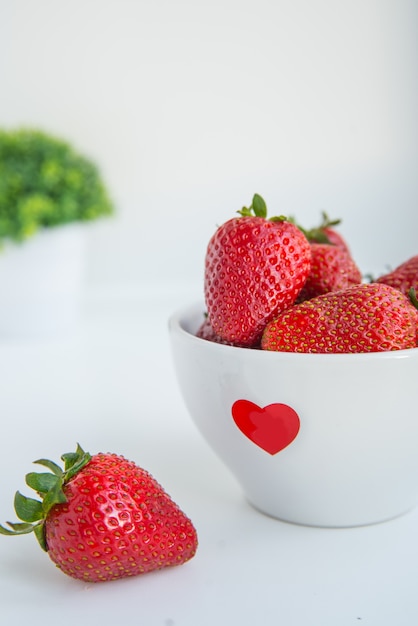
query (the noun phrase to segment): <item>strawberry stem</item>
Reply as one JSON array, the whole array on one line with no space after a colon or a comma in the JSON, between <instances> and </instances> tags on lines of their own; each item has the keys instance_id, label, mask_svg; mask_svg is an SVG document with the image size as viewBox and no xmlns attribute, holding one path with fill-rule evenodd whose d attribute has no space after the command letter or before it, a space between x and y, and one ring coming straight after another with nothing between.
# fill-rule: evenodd
<instances>
[{"instance_id":1,"label":"strawberry stem","mask_svg":"<svg viewBox=\"0 0 418 626\"><path fill-rule=\"evenodd\" d=\"M0 534L7 535L17 535L34 533L42 549L47 551L44 529L44 522L51 508L56 505L68 501L62 487L85 466L91 460L91 455L85 451L77 444L76 452L63 454L61 458L64 463L64 471L59 465L47 459L38 459L35 463L50 469L49 473L40 473L32 472L26 475L26 484L37 492L40 499L29 498L17 491L14 500L14 506L17 517L22 521L17 523L7 522L8 528L0 525Z\"/></svg>"}]
</instances>

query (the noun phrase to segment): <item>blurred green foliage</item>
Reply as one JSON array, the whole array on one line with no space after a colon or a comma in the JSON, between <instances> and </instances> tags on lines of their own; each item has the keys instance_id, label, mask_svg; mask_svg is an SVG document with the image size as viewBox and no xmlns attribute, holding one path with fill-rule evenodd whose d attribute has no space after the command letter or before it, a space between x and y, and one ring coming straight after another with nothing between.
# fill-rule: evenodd
<instances>
[{"instance_id":1,"label":"blurred green foliage","mask_svg":"<svg viewBox=\"0 0 418 626\"><path fill-rule=\"evenodd\" d=\"M97 168L92 162L76 152L70 144L38 130L22 129L7 131L0 129L0 242L6 239L21 241L33 235L37 230L77 221L89 221L113 213L113 207Z\"/></svg>"}]
</instances>

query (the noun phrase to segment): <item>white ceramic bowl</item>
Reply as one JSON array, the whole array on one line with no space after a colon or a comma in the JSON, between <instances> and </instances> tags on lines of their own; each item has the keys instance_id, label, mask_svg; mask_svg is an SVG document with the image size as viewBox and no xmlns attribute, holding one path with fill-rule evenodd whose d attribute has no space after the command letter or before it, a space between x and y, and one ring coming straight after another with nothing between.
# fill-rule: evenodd
<instances>
[{"instance_id":1,"label":"white ceramic bowl","mask_svg":"<svg viewBox=\"0 0 418 626\"><path fill-rule=\"evenodd\" d=\"M306 525L340 527L377 523L407 512L418 503L418 415L416 409L416 387L418 379L418 349L370 354L301 354L270 352L227 346L196 338L195 333L203 319L204 305L197 304L173 315L169 322L172 351L178 380L188 411L202 435L238 480L249 502L260 511L283 520Z\"/></svg>"}]
</instances>

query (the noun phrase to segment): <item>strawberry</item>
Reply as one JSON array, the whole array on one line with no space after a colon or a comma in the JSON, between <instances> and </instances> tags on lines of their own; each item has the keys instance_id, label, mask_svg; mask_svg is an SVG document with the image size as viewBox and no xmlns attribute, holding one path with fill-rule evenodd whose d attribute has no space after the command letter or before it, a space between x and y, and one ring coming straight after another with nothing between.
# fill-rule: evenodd
<instances>
[{"instance_id":1,"label":"strawberry","mask_svg":"<svg viewBox=\"0 0 418 626\"><path fill-rule=\"evenodd\" d=\"M408 294L411 287L418 291L418 254L417 256L412 257L400 265L390 272L377 278L376 282L390 285L398 289L404 294Z\"/></svg>"},{"instance_id":2,"label":"strawberry","mask_svg":"<svg viewBox=\"0 0 418 626\"><path fill-rule=\"evenodd\" d=\"M302 231L283 217L268 219L265 201L256 193L250 206L239 211L240 217L230 219L218 228L210 240L207 249L205 260L204 294L210 323L215 333L225 341L244 347L253 347L258 344L266 324L278 314L293 304L304 284L310 269L310 245Z\"/></svg>"},{"instance_id":3,"label":"strawberry","mask_svg":"<svg viewBox=\"0 0 418 626\"><path fill-rule=\"evenodd\" d=\"M43 549L47 551L52 561L66 574L82 581L95 582L114 580L184 563L194 556L197 548L197 534L191 522L150 474L122 456L101 453L92 456L77 446L76 453L63 454L64 470L49 460L41 459L35 462L48 468L51 472L41 473L31 473L26 476L26 483L38 492L42 500L28 498L17 492L15 498L15 510L22 523L8 523L10 529L0 526L0 533L7 535L25 534L33 531Z\"/></svg>"},{"instance_id":4,"label":"strawberry","mask_svg":"<svg viewBox=\"0 0 418 626\"><path fill-rule=\"evenodd\" d=\"M326 243L311 243L311 269L306 282L298 298L298 302L329 292L337 291L362 282L362 276L360 271L349 252L343 247Z\"/></svg>"},{"instance_id":5,"label":"strawberry","mask_svg":"<svg viewBox=\"0 0 418 626\"><path fill-rule=\"evenodd\" d=\"M209 320L208 316L206 315L204 320L201 324L196 333L196 336L202 339L216 343L219 343L227 345L234 345L224 340L215 333L213 329Z\"/></svg>"},{"instance_id":6,"label":"strawberry","mask_svg":"<svg viewBox=\"0 0 418 626\"><path fill-rule=\"evenodd\" d=\"M417 344L417 321L416 310L406 296L391 286L376 283L357 285L338 292L330 292L295 305L268 324L263 334L261 345L262 349L279 351L327 353L374 352L414 348Z\"/></svg>"}]
</instances>

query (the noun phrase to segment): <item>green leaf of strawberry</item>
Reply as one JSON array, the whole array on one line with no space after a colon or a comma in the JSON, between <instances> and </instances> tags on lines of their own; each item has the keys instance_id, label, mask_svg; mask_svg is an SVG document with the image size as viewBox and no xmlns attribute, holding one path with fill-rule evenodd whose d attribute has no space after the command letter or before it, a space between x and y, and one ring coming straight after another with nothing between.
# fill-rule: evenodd
<instances>
[{"instance_id":1,"label":"green leaf of strawberry","mask_svg":"<svg viewBox=\"0 0 418 626\"><path fill-rule=\"evenodd\" d=\"M267 216L267 207L265 202L263 198L258 194L254 194L252 204L253 211L256 216L266 218Z\"/></svg>"},{"instance_id":2,"label":"green leaf of strawberry","mask_svg":"<svg viewBox=\"0 0 418 626\"><path fill-rule=\"evenodd\" d=\"M87 464L91 459L91 455L87 453L77 444L77 448L75 453L67 453L62 455L61 459L64 461L65 479L67 481L81 470L83 466Z\"/></svg>"},{"instance_id":3,"label":"green leaf of strawberry","mask_svg":"<svg viewBox=\"0 0 418 626\"><path fill-rule=\"evenodd\" d=\"M63 472L61 467L55 463L49 460L45 459L40 459L33 462L36 464L42 465L44 466L51 470L51 472L57 476L61 477Z\"/></svg>"},{"instance_id":4,"label":"green leaf of strawberry","mask_svg":"<svg viewBox=\"0 0 418 626\"><path fill-rule=\"evenodd\" d=\"M255 216L259 217L266 218L267 214L267 208L266 204L264 200L260 195L256 193L253 197L251 205L248 207L243 207L240 211L236 211L242 216Z\"/></svg>"},{"instance_id":5,"label":"green leaf of strawberry","mask_svg":"<svg viewBox=\"0 0 418 626\"><path fill-rule=\"evenodd\" d=\"M345 249L348 254L350 252L348 244L341 234L334 228L342 223L340 219L330 219L326 212L322 212L322 220L318 226L308 229L303 228L299 223L298 226L304 233L307 238L311 243L330 244Z\"/></svg>"},{"instance_id":6,"label":"green leaf of strawberry","mask_svg":"<svg viewBox=\"0 0 418 626\"><path fill-rule=\"evenodd\" d=\"M4 527L0 525L0 533L4 535L14 535L27 534L33 531L33 525L29 523L17 523L7 522L11 529L11 530Z\"/></svg>"},{"instance_id":7,"label":"green leaf of strawberry","mask_svg":"<svg viewBox=\"0 0 418 626\"><path fill-rule=\"evenodd\" d=\"M59 479L56 475L49 473L38 473L32 472L26 475L26 484L40 494L45 494L55 486Z\"/></svg>"},{"instance_id":8,"label":"green leaf of strawberry","mask_svg":"<svg viewBox=\"0 0 418 626\"><path fill-rule=\"evenodd\" d=\"M17 515L22 521L30 523L37 522L43 518L43 510L42 503L39 501L22 495L18 490L15 495L14 504L15 510Z\"/></svg>"},{"instance_id":9,"label":"green leaf of strawberry","mask_svg":"<svg viewBox=\"0 0 418 626\"><path fill-rule=\"evenodd\" d=\"M415 288L411 287L408 291L408 295L411 302L414 306L417 310L418 308L418 299L417 294Z\"/></svg>"},{"instance_id":10,"label":"green leaf of strawberry","mask_svg":"<svg viewBox=\"0 0 418 626\"><path fill-rule=\"evenodd\" d=\"M61 504L67 501L67 499L63 490L63 480L58 479L45 494L43 500L43 509L44 517L46 517L53 506L57 504Z\"/></svg>"},{"instance_id":11,"label":"green leaf of strawberry","mask_svg":"<svg viewBox=\"0 0 418 626\"><path fill-rule=\"evenodd\" d=\"M244 207L240 210L236 212L244 217L259 217L267 220L267 206L265 201L262 196L256 193L253 197L251 205L248 207ZM276 216L269 218L269 221L292 221L286 217L282 215L280 216Z\"/></svg>"}]
</instances>

